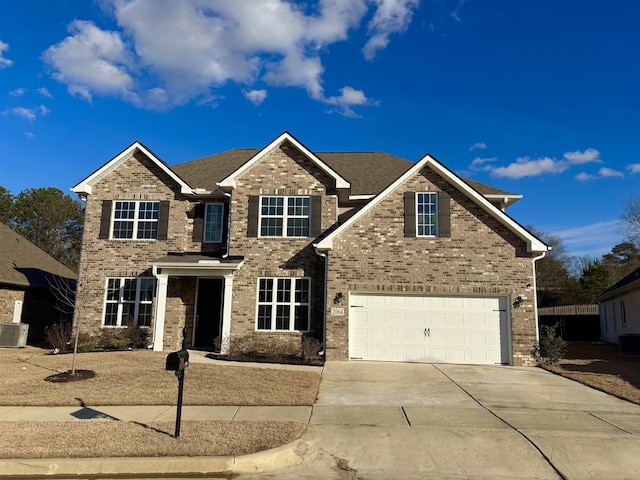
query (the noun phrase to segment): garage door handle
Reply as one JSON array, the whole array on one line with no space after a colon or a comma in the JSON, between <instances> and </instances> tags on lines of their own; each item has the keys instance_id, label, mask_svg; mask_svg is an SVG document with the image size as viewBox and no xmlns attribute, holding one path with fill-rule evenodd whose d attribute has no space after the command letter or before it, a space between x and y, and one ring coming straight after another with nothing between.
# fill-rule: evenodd
<instances>
[{"instance_id":1,"label":"garage door handle","mask_svg":"<svg viewBox=\"0 0 640 480\"><path fill-rule=\"evenodd\" d=\"M425 328L424 331L424 336L426 337L430 337L430 328Z\"/></svg>"}]
</instances>

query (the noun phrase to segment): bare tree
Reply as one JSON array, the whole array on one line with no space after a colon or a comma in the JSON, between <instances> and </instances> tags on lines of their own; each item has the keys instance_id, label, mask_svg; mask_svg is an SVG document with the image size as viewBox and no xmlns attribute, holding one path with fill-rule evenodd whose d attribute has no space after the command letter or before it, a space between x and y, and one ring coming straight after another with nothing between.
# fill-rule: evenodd
<instances>
[{"instance_id":1,"label":"bare tree","mask_svg":"<svg viewBox=\"0 0 640 480\"><path fill-rule=\"evenodd\" d=\"M628 241L640 246L640 196L636 195L632 195L623 205L623 211L619 218L619 228Z\"/></svg>"}]
</instances>

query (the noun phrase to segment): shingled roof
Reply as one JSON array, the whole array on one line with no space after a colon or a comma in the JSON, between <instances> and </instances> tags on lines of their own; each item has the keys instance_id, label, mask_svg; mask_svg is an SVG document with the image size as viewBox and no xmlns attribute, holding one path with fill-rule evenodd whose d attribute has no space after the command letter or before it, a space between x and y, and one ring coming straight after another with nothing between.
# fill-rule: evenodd
<instances>
[{"instance_id":1,"label":"shingled roof","mask_svg":"<svg viewBox=\"0 0 640 480\"><path fill-rule=\"evenodd\" d=\"M382 152L314 152L317 157L351 183L351 190L350 195L377 195L415 164L414 162ZM209 191L217 190L216 183L230 175L261 150L254 148L239 148L203 157L173 166L172 170L194 188L202 188ZM468 179L463 180L483 195L494 195L514 197L517 195Z\"/></svg>"},{"instance_id":2,"label":"shingled roof","mask_svg":"<svg viewBox=\"0 0 640 480\"><path fill-rule=\"evenodd\" d=\"M622 279L597 297L595 301L601 302L618 296L632 290L640 288L640 268L638 268Z\"/></svg>"},{"instance_id":3,"label":"shingled roof","mask_svg":"<svg viewBox=\"0 0 640 480\"><path fill-rule=\"evenodd\" d=\"M52 275L68 279L76 280L77 274L20 235L4 224L0 222L0 284L23 287L41 286L48 287L47 277Z\"/></svg>"}]
</instances>

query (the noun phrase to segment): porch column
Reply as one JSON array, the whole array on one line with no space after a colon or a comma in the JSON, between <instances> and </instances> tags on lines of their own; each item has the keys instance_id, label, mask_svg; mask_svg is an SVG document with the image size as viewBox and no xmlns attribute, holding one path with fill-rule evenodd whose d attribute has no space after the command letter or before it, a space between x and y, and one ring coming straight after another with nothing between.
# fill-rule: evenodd
<instances>
[{"instance_id":1,"label":"porch column","mask_svg":"<svg viewBox=\"0 0 640 480\"><path fill-rule=\"evenodd\" d=\"M222 355L228 353L229 346L232 305L232 296L233 274L227 274L223 276L224 280L224 287L223 310L222 314L221 351Z\"/></svg>"},{"instance_id":2,"label":"porch column","mask_svg":"<svg viewBox=\"0 0 640 480\"><path fill-rule=\"evenodd\" d=\"M168 275L156 274L157 281L156 294L156 306L153 339L153 351L163 351L164 327L165 322L166 304L168 281Z\"/></svg>"}]
</instances>

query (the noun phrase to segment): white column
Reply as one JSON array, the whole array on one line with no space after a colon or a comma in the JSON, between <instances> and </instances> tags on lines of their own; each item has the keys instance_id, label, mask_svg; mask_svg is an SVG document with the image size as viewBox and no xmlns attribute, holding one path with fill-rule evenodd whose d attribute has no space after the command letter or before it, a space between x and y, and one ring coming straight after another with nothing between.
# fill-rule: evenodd
<instances>
[{"instance_id":1,"label":"white column","mask_svg":"<svg viewBox=\"0 0 640 480\"><path fill-rule=\"evenodd\" d=\"M223 306L222 318L221 347L221 353L224 354L228 353L228 349L229 345L228 340L230 337L230 329L232 306L232 296L233 274L224 275L224 283Z\"/></svg>"},{"instance_id":2,"label":"white column","mask_svg":"<svg viewBox=\"0 0 640 480\"><path fill-rule=\"evenodd\" d=\"M156 306L153 339L153 351L163 351L164 328L166 309L166 303L168 283L168 275L158 274L156 276L157 280L156 295Z\"/></svg>"}]
</instances>

